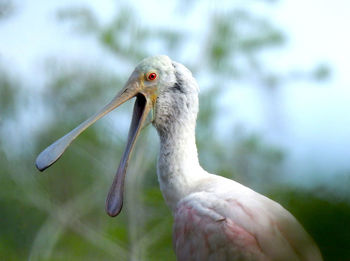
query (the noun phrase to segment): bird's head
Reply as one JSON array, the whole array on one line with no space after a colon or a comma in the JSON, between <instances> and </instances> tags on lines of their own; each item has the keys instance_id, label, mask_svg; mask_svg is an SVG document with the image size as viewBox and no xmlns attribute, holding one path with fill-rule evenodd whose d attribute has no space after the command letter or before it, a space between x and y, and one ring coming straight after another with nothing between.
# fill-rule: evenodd
<instances>
[{"instance_id":1,"label":"bird's head","mask_svg":"<svg viewBox=\"0 0 350 261\"><path fill-rule=\"evenodd\" d=\"M140 62L132 73L124 86L112 100L98 112L86 120L70 132L56 141L39 154L36 160L36 166L41 171L45 170L59 159L66 149L77 136L96 121L111 111L132 98L136 97L127 143L115 177L107 198L106 205L106 211L111 216L115 216L119 214L121 210L123 202L123 190L126 170L131 153L136 140L142 128L149 123L152 122L159 132L166 132L168 126L171 122L185 120L188 118L195 122L198 108L198 87L189 70L182 65L171 60L169 57L161 55L147 58Z\"/></svg>"},{"instance_id":2,"label":"bird's head","mask_svg":"<svg viewBox=\"0 0 350 261\"><path fill-rule=\"evenodd\" d=\"M147 58L140 62L131 75L128 82L139 86L137 94L140 99L144 98L146 103L146 113L148 116L147 123L152 122L159 132L168 131L171 124L175 121L183 121L190 117L196 117L198 109L198 86L190 71L186 67L179 63L173 61L167 56L162 55Z\"/></svg>"}]
</instances>

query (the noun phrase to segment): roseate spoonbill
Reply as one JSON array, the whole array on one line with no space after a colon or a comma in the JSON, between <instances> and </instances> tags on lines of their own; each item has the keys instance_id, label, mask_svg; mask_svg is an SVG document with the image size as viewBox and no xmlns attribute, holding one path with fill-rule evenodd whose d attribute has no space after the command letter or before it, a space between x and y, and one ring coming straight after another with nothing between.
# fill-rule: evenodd
<instances>
[{"instance_id":1,"label":"roseate spoonbill","mask_svg":"<svg viewBox=\"0 0 350 261\"><path fill-rule=\"evenodd\" d=\"M123 89L118 93L114 99L101 110L47 148L39 155L36 161L37 168L42 171L55 162L78 135L97 120L129 99L136 97L133 114L126 147L106 201L106 211L111 216L117 216L122 209L124 180L129 158L139 132L147 122L152 122L158 132L160 139L160 152L158 160L158 178L165 201L172 211L175 221L173 229L173 243L178 260L232 260L243 261L247 260L300 261L317 261L322 260L321 254L312 239L294 217L279 204L260 194L232 180L206 172L199 164L195 139L195 128L198 109L198 86L190 71L183 65L173 61L168 56L155 56L143 60L134 70Z\"/></svg>"}]
</instances>

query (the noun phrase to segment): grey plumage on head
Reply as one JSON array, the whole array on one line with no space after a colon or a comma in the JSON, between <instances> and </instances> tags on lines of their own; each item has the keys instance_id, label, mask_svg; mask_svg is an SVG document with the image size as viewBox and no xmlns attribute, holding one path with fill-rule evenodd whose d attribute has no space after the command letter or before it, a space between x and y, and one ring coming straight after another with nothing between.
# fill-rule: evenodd
<instances>
[{"instance_id":1,"label":"grey plumage on head","mask_svg":"<svg viewBox=\"0 0 350 261\"><path fill-rule=\"evenodd\" d=\"M198 97L199 87L191 72L183 65L174 61L171 62L173 68L172 73L173 75L169 76L168 81L165 85L159 87L159 93L155 108L155 117L154 124L157 129L161 133L169 132L169 128L178 128L180 124L185 124L190 126L195 125L198 109Z\"/></svg>"}]
</instances>

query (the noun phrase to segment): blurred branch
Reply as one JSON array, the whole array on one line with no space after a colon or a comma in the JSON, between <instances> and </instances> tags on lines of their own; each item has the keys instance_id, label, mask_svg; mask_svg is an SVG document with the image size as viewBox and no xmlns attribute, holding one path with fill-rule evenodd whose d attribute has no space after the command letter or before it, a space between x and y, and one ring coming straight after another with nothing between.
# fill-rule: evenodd
<instances>
[{"instance_id":1,"label":"blurred branch","mask_svg":"<svg viewBox=\"0 0 350 261\"><path fill-rule=\"evenodd\" d=\"M101 182L97 180L95 183L84 191L62 205L55 204L49 200L43 191L39 189L35 181L29 177L25 178L21 175L13 175L12 178L17 184L17 188L22 188L22 192L13 196L19 201L25 201L32 206L42 211L47 213L48 217L47 221L42 225L35 237L30 254L30 260L45 260L49 259L56 244L67 228L69 228L79 234L94 245L99 247L109 254L113 257L118 256L123 260L127 260L127 251L117 239L111 241L100 233L94 230L89 226L83 224L80 219L94 208L99 201L93 196L92 192L101 190ZM16 173L25 173L25 171L21 171L17 168Z\"/></svg>"}]
</instances>

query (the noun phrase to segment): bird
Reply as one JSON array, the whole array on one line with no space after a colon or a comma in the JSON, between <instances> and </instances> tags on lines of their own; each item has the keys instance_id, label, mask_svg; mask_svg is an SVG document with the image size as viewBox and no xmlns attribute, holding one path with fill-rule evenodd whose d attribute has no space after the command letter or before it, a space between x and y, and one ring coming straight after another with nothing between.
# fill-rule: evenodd
<instances>
[{"instance_id":1,"label":"bird","mask_svg":"<svg viewBox=\"0 0 350 261\"><path fill-rule=\"evenodd\" d=\"M227 260L236 261L321 261L322 257L319 249L311 237L293 215L278 203L233 180L217 175L211 174L204 170L199 163L195 133L197 115L199 110L199 85L188 68L164 55L158 55L143 59L131 74L125 85L109 103L66 135L59 139L40 153L36 160L36 166L41 172L55 162L78 135L97 120L128 100L136 97L126 146L106 200L106 212L112 217L117 216L122 209L125 177L130 156L139 133L145 126L152 124L156 129L161 142L157 164L157 175L162 194L174 217L173 232L173 246L177 259L181 261Z\"/></svg>"}]
</instances>

